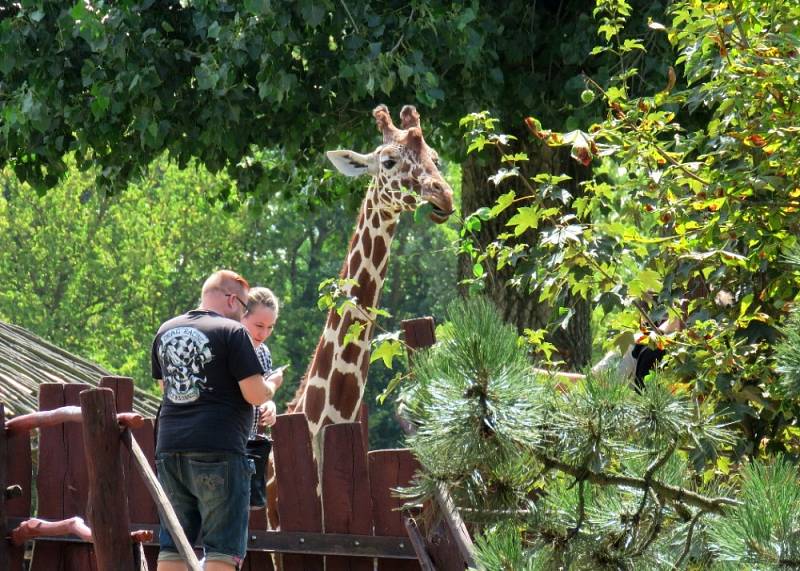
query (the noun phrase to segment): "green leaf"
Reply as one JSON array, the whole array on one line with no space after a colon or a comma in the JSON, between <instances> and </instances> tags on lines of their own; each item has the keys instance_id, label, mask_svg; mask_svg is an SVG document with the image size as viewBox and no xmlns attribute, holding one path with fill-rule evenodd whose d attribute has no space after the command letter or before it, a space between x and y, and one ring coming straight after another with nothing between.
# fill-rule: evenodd
<instances>
[{"instance_id":1,"label":"green leaf","mask_svg":"<svg viewBox=\"0 0 800 571\"><path fill-rule=\"evenodd\" d=\"M519 236L529 229L537 229L540 221L541 209L536 206L522 207L518 209L516 213L505 225L514 227L514 235Z\"/></svg>"},{"instance_id":2,"label":"green leaf","mask_svg":"<svg viewBox=\"0 0 800 571\"><path fill-rule=\"evenodd\" d=\"M651 269L642 269L634 279L629 282L628 287L629 294L633 297L637 298L648 292L652 292L656 293L660 292L663 286L659 273Z\"/></svg>"},{"instance_id":3,"label":"green leaf","mask_svg":"<svg viewBox=\"0 0 800 571\"><path fill-rule=\"evenodd\" d=\"M495 204L491 209L489 213L489 218L494 218L496 217L511 205L516 197L516 193L512 190L507 193L500 196L497 200Z\"/></svg>"},{"instance_id":4,"label":"green leaf","mask_svg":"<svg viewBox=\"0 0 800 571\"><path fill-rule=\"evenodd\" d=\"M377 344L370 357L370 363L371 363L379 359L383 360L385 366L391 370L393 367L393 357L402 357L404 353L403 344L397 340L388 339Z\"/></svg>"},{"instance_id":5,"label":"green leaf","mask_svg":"<svg viewBox=\"0 0 800 571\"><path fill-rule=\"evenodd\" d=\"M365 329L365 323L356 320L349 326L343 340L343 345L346 346L352 342L357 342L361 337Z\"/></svg>"}]
</instances>

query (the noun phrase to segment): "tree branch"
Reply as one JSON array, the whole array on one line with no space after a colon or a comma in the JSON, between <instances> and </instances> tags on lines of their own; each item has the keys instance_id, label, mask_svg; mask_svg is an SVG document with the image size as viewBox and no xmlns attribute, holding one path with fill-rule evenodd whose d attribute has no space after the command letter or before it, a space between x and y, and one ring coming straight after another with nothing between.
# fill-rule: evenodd
<instances>
[{"instance_id":1,"label":"tree branch","mask_svg":"<svg viewBox=\"0 0 800 571\"><path fill-rule=\"evenodd\" d=\"M598 485L627 487L643 490L651 489L660 497L694 506L708 512L723 514L727 507L737 507L743 504L739 501L723 497L712 498L686 489L653 480L647 481L643 478L588 471L581 467L574 466L540 452L535 452L536 456L542 461L547 463L562 472Z\"/></svg>"}]
</instances>

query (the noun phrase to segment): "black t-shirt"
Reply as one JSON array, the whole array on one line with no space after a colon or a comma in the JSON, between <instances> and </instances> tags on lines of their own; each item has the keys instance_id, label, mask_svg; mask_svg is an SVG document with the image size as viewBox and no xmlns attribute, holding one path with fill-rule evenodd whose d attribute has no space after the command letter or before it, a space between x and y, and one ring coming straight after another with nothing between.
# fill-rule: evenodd
<instances>
[{"instance_id":1,"label":"black t-shirt","mask_svg":"<svg viewBox=\"0 0 800 571\"><path fill-rule=\"evenodd\" d=\"M638 391L644 388L644 379L649 373L661 360L667 351L660 349L656 349L643 345L637 345L633 349L631 355L636 360L635 377L635 383Z\"/></svg>"},{"instance_id":2,"label":"black t-shirt","mask_svg":"<svg viewBox=\"0 0 800 571\"><path fill-rule=\"evenodd\" d=\"M228 451L244 454L247 440L253 420L253 407L242 396L238 382L250 376L263 373L246 329L239 323L211 311L194 310L165 322L160 328L153 343L151 358L153 378L164 380L164 393L158 423L157 452L183 452Z\"/></svg>"}]
</instances>

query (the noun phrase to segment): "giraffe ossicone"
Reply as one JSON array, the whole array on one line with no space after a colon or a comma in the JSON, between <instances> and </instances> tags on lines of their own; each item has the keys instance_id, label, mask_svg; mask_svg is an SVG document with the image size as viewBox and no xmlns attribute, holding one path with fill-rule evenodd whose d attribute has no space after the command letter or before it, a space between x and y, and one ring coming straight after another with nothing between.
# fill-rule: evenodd
<instances>
[{"instance_id":1,"label":"giraffe ossicone","mask_svg":"<svg viewBox=\"0 0 800 571\"><path fill-rule=\"evenodd\" d=\"M349 176L369 176L370 180L340 276L347 284L344 294L356 300L356 307L347 307L340 315L334 308L330 311L309 368L290 408L305 413L311 432L315 437L326 424L356 421L364 391L370 359L370 343L373 333L374 315L367 315L368 308L377 308L388 265L389 253L397 222L402 212L414 210L424 203L432 205L430 217L436 223L445 222L453 211L452 190L439 171L437 153L424 141L418 111L410 104L402 108L400 127L395 126L387 107L380 104L373 112L376 124L383 137L383 143L370 153L363 154L348 150L329 151L326 156L342 174ZM364 326L357 340L345 339L350 326L358 321Z\"/></svg>"}]
</instances>

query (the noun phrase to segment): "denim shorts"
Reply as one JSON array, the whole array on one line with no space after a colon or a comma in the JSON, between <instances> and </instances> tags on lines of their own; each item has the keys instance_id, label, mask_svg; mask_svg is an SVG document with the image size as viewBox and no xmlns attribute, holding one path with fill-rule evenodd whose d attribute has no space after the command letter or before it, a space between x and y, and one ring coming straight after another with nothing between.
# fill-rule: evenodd
<instances>
[{"instance_id":1,"label":"denim shorts","mask_svg":"<svg viewBox=\"0 0 800 571\"><path fill-rule=\"evenodd\" d=\"M156 457L158 478L174 509L189 542L195 546L201 540L206 560L227 562L239 568L246 553L251 478L255 470L253 461L240 454L225 452L161 452ZM159 561L181 560L176 546L165 525L165 518L161 514L160 546Z\"/></svg>"}]
</instances>

